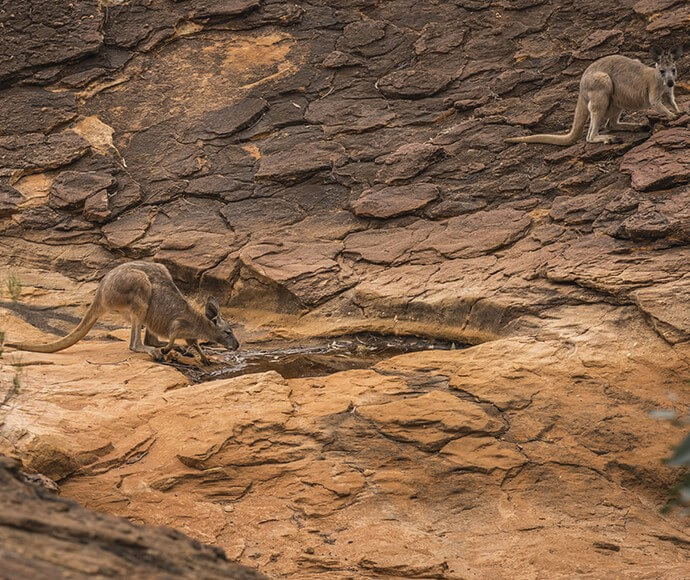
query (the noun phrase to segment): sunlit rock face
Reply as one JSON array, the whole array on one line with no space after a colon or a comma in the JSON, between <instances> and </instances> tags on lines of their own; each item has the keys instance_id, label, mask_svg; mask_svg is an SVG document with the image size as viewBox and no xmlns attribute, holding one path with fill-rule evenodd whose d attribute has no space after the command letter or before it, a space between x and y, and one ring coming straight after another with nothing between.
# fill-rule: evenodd
<instances>
[{"instance_id":1,"label":"sunlit rock face","mask_svg":"<svg viewBox=\"0 0 690 580\"><path fill-rule=\"evenodd\" d=\"M414 353L331 376L285 379L274 371L193 385L178 371L128 351L125 321L113 315L97 325L88 340L55 355L5 352L0 373L0 450L60 483L62 494L91 508L144 524L172 526L203 542L222 546L229 557L276 577L515 577L587 575L685 577L687 533L681 514L658 514L677 475L660 463L683 430L648 416L652 408L687 408L690 346L690 222L689 115L669 121L650 116L650 130L622 134L619 144L507 145L504 138L533 132L565 132L571 125L581 71L599 57L616 53L647 61L648 44L683 45L690 28L686 4L678 1L621 3L541 1L376 2L190 1L77 1L67 4L35 0L0 4L0 327L11 340L47 340L76 326L105 271L126 260L149 259L164 263L185 292L214 293L236 321L241 345L276 336L298 343L310 336L364 331L416 333L476 344L472 348ZM690 58L679 60L678 104L687 112Z\"/></svg>"}]
</instances>

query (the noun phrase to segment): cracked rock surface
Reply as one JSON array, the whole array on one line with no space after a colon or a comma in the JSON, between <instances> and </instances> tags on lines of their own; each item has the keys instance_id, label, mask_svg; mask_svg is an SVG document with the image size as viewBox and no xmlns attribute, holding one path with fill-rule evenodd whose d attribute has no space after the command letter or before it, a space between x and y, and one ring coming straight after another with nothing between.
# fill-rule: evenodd
<instances>
[{"instance_id":1,"label":"cracked rock surface","mask_svg":"<svg viewBox=\"0 0 690 580\"><path fill-rule=\"evenodd\" d=\"M107 318L83 342L59 354L21 354L21 389L12 388L17 353L5 352L0 378L0 452L21 458L25 467L58 481L63 495L94 509L152 525L172 526L271 576L453 578L502 576L683 577L690 537L681 515L658 513L676 474L660 462L683 431L647 415L652 408L687 407L690 352L690 114L690 57L680 59L676 98L684 113L672 122L650 116L648 130L621 134L622 144L507 145L504 138L535 132L563 132L570 126L580 74L595 59L615 52L645 60L648 44L682 45L690 29L687 7L683 1L604 3L551 0L423 2L406 1L161 0L29 2L0 2L0 280L0 325L12 339L36 340L64 333L78 322L102 274L127 259L152 259L164 263L185 291L214 292L242 328L241 343L260 327L297 342L306 336L362 331L428 333L478 345L467 349L407 354L365 369L316 378L285 379L273 372L189 386L179 372L128 352L121 318ZM19 300L13 301L5 284L12 274L23 282Z\"/></svg>"}]
</instances>

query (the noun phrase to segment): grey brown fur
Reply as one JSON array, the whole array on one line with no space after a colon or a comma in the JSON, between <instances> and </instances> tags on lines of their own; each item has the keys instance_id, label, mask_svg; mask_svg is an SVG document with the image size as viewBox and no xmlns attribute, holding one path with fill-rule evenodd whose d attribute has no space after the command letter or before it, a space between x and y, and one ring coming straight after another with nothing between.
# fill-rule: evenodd
<instances>
[{"instance_id":1,"label":"grey brown fur","mask_svg":"<svg viewBox=\"0 0 690 580\"><path fill-rule=\"evenodd\" d=\"M620 122L620 117L623 112L639 111L651 108L670 119L674 118L676 113L680 112L674 97L674 87L677 74L675 62L683 54L680 48L669 51L660 51L652 48L651 54L655 61L655 67L646 66L638 60L618 55L604 57L591 64L585 71L581 79L578 99L573 122L570 132L566 134L543 134L505 139L509 143L543 143L561 145L572 145L578 140L583 130L588 115L590 119L586 142L595 143L608 143L615 142L615 137L608 135L601 135L598 131L608 125L608 129L630 131L638 129L643 125ZM665 105L670 105L675 113Z\"/></svg>"},{"instance_id":2,"label":"grey brown fur","mask_svg":"<svg viewBox=\"0 0 690 580\"><path fill-rule=\"evenodd\" d=\"M197 351L205 365L209 362L198 342L203 340L221 344L230 350L235 350L240 346L229 324L222 318L218 304L214 298L209 298L204 315L196 311L179 291L166 267L160 264L141 261L135 261L118 266L106 274L100 283L93 301L80 323L70 334L54 342L46 344L10 343L5 345L22 350L49 353L62 350L76 343L88 333L100 316L108 312L119 312L131 322L130 351L149 353L154 359L160 359L172 349L177 339L185 339L188 345ZM150 345L157 342L156 337L167 338L168 343L161 347ZM141 343L142 326L146 327L147 344Z\"/></svg>"}]
</instances>

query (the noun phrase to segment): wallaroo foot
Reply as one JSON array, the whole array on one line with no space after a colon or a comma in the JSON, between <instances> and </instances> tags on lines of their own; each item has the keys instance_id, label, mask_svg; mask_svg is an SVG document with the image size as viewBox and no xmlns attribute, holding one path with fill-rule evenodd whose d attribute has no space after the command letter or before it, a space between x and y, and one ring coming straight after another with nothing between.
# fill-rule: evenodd
<instances>
[{"instance_id":1,"label":"wallaroo foot","mask_svg":"<svg viewBox=\"0 0 690 580\"><path fill-rule=\"evenodd\" d=\"M611 144L620 143L623 141L619 138L611 135L598 135L587 140L588 143L598 143Z\"/></svg>"}]
</instances>

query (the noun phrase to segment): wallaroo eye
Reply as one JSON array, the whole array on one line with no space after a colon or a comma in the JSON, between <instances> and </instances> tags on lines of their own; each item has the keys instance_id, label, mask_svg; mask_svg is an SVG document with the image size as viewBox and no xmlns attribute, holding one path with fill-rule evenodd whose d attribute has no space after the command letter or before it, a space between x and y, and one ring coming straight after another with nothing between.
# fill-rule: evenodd
<instances>
[{"instance_id":1,"label":"wallaroo eye","mask_svg":"<svg viewBox=\"0 0 690 580\"><path fill-rule=\"evenodd\" d=\"M661 74L665 74L666 71L663 69L661 69L660 72Z\"/></svg>"}]
</instances>

